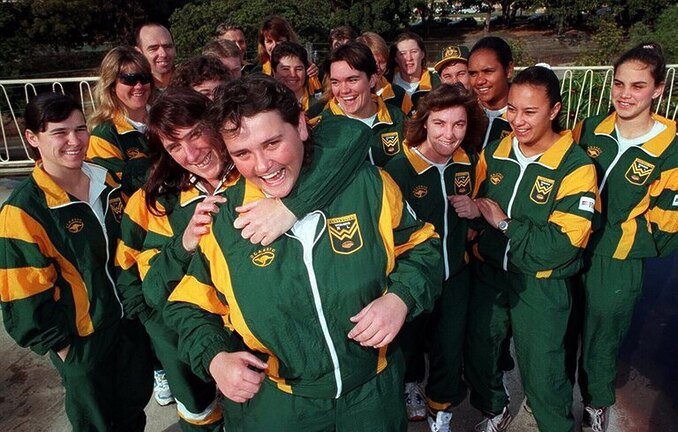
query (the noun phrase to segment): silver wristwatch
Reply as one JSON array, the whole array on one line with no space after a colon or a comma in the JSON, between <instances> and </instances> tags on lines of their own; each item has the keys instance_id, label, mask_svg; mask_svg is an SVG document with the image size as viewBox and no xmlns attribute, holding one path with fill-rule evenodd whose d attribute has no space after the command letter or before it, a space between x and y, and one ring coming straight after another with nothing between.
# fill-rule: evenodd
<instances>
[{"instance_id":1,"label":"silver wristwatch","mask_svg":"<svg viewBox=\"0 0 678 432\"><path fill-rule=\"evenodd\" d=\"M505 234L509 227L509 224L511 220L510 218L506 218L506 219L499 221L497 225L497 229L501 231L503 235L504 234Z\"/></svg>"}]
</instances>

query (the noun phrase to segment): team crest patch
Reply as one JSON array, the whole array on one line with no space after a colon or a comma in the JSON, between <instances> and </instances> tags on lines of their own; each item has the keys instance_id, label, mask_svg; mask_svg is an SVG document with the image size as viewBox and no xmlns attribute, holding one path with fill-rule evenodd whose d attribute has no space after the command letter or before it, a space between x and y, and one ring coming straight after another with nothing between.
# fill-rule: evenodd
<instances>
[{"instance_id":1,"label":"team crest patch","mask_svg":"<svg viewBox=\"0 0 678 432\"><path fill-rule=\"evenodd\" d=\"M127 156L131 159L143 158L147 155L142 151L135 147L133 148L127 149L126 152Z\"/></svg>"},{"instance_id":2,"label":"team crest patch","mask_svg":"<svg viewBox=\"0 0 678 432\"><path fill-rule=\"evenodd\" d=\"M109 200L109 207L113 213L114 217L115 217L116 221L120 222L124 207L124 205L121 198L117 197L116 197Z\"/></svg>"},{"instance_id":3,"label":"team crest patch","mask_svg":"<svg viewBox=\"0 0 678 432\"><path fill-rule=\"evenodd\" d=\"M75 218L70 220L69 220L66 226L67 230L72 233L74 234L79 232L83 229L84 225L84 222L79 218Z\"/></svg>"},{"instance_id":4,"label":"team crest patch","mask_svg":"<svg viewBox=\"0 0 678 432\"><path fill-rule=\"evenodd\" d=\"M344 216L335 218L331 218L327 220L329 234L330 234L332 248L335 253L346 255L351 254L362 248L363 242L358 220L356 214Z\"/></svg>"},{"instance_id":5,"label":"team crest patch","mask_svg":"<svg viewBox=\"0 0 678 432\"><path fill-rule=\"evenodd\" d=\"M638 185L642 185L645 183L656 166L643 160L639 158L636 158L626 172L625 176L628 181L633 184Z\"/></svg>"},{"instance_id":6,"label":"team crest patch","mask_svg":"<svg viewBox=\"0 0 678 432\"><path fill-rule=\"evenodd\" d=\"M266 247L257 251L250 255L251 260L253 264L259 267L266 267L271 264L274 260L276 255L275 253L275 249L270 247Z\"/></svg>"},{"instance_id":7,"label":"team crest patch","mask_svg":"<svg viewBox=\"0 0 678 432\"><path fill-rule=\"evenodd\" d=\"M455 190L455 195L468 195L471 191L471 181L469 172L459 172L455 174L454 182Z\"/></svg>"},{"instance_id":8,"label":"team crest patch","mask_svg":"<svg viewBox=\"0 0 678 432\"><path fill-rule=\"evenodd\" d=\"M541 176L537 176L534 184L530 194L530 199L538 204L543 204L547 202L554 185L555 181Z\"/></svg>"},{"instance_id":9,"label":"team crest patch","mask_svg":"<svg viewBox=\"0 0 678 432\"><path fill-rule=\"evenodd\" d=\"M602 153L602 149L599 147L595 146L591 146L587 148L586 151L589 157L593 158L597 158Z\"/></svg>"},{"instance_id":10,"label":"team crest patch","mask_svg":"<svg viewBox=\"0 0 678 432\"><path fill-rule=\"evenodd\" d=\"M385 154L391 156L399 153L400 149L400 143L399 136L398 132L390 132L381 134L381 141L383 150Z\"/></svg>"},{"instance_id":11,"label":"team crest patch","mask_svg":"<svg viewBox=\"0 0 678 432\"><path fill-rule=\"evenodd\" d=\"M503 174L499 173L492 173L489 178L490 182L494 185L497 185L501 182L503 178Z\"/></svg>"},{"instance_id":12,"label":"team crest patch","mask_svg":"<svg viewBox=\"0 0 678 432\"><path fill-rule=\"evenodd\" d=\"M420 186L415 186L412 191L412 195L416 198L422 198L426 196L428 192L428 188L427 187L423 185L418 185Z\"/></svg>"}]
</instances>

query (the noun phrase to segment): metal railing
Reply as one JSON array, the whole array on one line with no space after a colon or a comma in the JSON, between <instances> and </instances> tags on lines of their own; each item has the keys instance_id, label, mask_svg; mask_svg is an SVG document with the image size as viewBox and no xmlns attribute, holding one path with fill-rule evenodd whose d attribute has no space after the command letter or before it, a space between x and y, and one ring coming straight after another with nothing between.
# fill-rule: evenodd
<instances>
[{"instance_id":1,"label":"metal railing","mask_svg":"<svg viewBox=\"0 0 678 432\"><path fill-rule=\"evenodd\" d=\"M98 77L76 77L71 78L0 80L0 130L2 138L0 149L0 177L24 174L28 173L34 164L22 132L21 115L29 99L40 91L55 91L71 94L80 101L87 116L93 112L95 105L92 89L94 84L98 81ZM609 112L611 105L612 69L609 65L599 67L552 67L561 80L561 92L563 96L562 123L567 128L572 128L579 121L589 116ZM678 113L678 83L675 78L678 65L669 65L664 93L658 98L654 108L661 115L675 120Z\"/></svg>"}]
</instances>

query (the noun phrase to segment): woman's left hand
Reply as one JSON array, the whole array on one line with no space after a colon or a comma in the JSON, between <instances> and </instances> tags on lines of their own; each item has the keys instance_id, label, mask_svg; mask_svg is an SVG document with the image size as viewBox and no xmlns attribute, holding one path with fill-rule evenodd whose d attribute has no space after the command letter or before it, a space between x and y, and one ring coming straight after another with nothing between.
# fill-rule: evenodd
<instances>
[{"instance_id":1,"label":"woman's left hand","mask_svg":"<svg viewBox=\"0 0 678 432\"><path fill-rule=\"evenodd\" d=\"M268 198L264 198L234 208L239 214L234 223L234 227L241 230L241 236L249 241L253 244L260 244L265 247L270 244L292 227L297 220L296 216L289 210L285 206L280 199Z\"/></svg>"},{"instance_id":2,"label":"woman's left hand","mask_svg":"<svg viewBox=\"0 0 678 432\"><path fill-rule=\"evenodd\" d=\"M310 63L309 67L307 69L306 74L307 72L307 77L310 78L318 76L319 72L319 70L318 66L313 63Z\"/></svg>"},{"instance_id":3,"label":"woman's left hand","mask_svg":"<svg viewBox=\"0 0 678 432\"><path fill-rule=\"evenodd\" d=\"M478 208L485 219L492 227L497 228L499 222L508 218L506 214L496 202L488 198L479 198L474 201Z\"/></svg>"}]
</instances>

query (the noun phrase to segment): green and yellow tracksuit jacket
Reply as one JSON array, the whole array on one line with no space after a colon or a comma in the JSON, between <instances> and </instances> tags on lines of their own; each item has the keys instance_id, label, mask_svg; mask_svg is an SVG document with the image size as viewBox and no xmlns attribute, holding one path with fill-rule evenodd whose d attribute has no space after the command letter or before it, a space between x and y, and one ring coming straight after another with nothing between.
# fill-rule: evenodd
<instances>
[{"instance_id":1,"label":"green and yellow tracksuit jacket","mask_svg":"<svg viewBox=\"0 0 678 432\"><path fill-rule=\"evenodd\" d=\"M183 233L194 213L196 205L209 195L197 181L193 187L176 195L164 195L159 197L157 205L160 214L156 215L147 208L145 200L145 193L142 189L134 193L126 205L121 225L121 238L118 244L115 262L118 272L118 287L127 316L132 318L139 317L143 323L150 315L153 308L161 312L171 292L184 275L192 255L183 248L182 239ZM221 196L230 183L223 183L213 194Z\"/></svg>"},{"instance_id":2,"label":"green and yellow tracksuit jacket","mask_svg":"<svg viewBox=\"0 0 678 432\"><path fill-rule=\"evenodd\" d=\"M676 123L658 115L652 116L655 121L664 125L665 129L658 135L641 145L633 146L622 153L619 148L615 128L616 112L608 116L604 115L588 118L578 124L573 133L575 139L586 151L595 164L601 196L602 206L600 229L593 234L590 246L592 253L618 259L665 256L678 248L678 160L678 139L676 135Z\"/></svg>"},{"instance_id":3,"label":"green and yellow tracksuit jacket","mask_svg":"<svg viewBox=\"0 0 678 432\"><path fill-rule=\"evenodd\" d=\"M487 226L480 234L474 252L478 258L495 267L512 272L525 274L541 278L564 278L574 275L580 268L582 263L581 256L590 236L595 209L600 209L596 181L595 168L583 150L574 143L570 131L564 131L557 142L535 161L531 162L523 171L518 163L512 145L514 134L488 145L481 154L476 170L476 184L473 197L487 197L497 202L511 220L505 236L495 227Z\"/></svg>"},{"instance_id":4,"label":"green and yellow tracksuit jacket","mask_svg":"<svg viewBox=\"0 0 678 432\"><path fill-rule=\"evenodd\" d=\"M487 127L483 143L482 148L484 148L490 143L494 141L503 139L511 133L512 129L508 121L506 115L506 111L500 116L495 118ZM485 111L484 107L483 109L484 113Z\"/></svg>"},{"instance_id":5,"label":"green and yellow tracksuit jacket","mask_svg":"<svg viewBox=\"0 0 678 432\"><path fill-rule=\"evenodd\" d=\"M161 216L151 213L145 205L145 193L141 190L133 194L126 206L121 226L121 235L116 254L116 265L118 272L118 284L126 314L131 318L138 317L144 322L153 309L162 310L169 294L184 274L192 255L183 249L182 235L195 210L195 206L208 195L196 180L194 186L178 195L158 197L158 205ZM368 129L345 127L353 121L345 117L329 117L317 123L311 132L316 144L314 162L303 170L305 174L289 196L283 199L283 204L298 217L303 216L315 206L323 206L336 195L365 159L365 140L370 137ZM233 183L225 180L215 193L221 194Z\"/></svg>"},{"instance_id":6,"label":"green and yellow tracksuit jacket","mask_svg":"<svg viewBox=\"0 0 678 432\"><path fill-rule=\"evenodd\" d=\"M41 356L51 350L57 351L73 343L76 339L110 327L122 318L123 312L115 287L113 276L113 259L117 237L124 204L118 186L102 167L86 164L93 176L106 186L101 195L105 213L105 231L90 205L66 193L39 165L35 167L30 177L18 186L0 209L0 241L4 252L0 258L0 303L5 327L9 335L22 347L29 347Z\"/></svg>"},{"instance_id":7,"label":"green and yellow tracksuit jacket","mask_svg":"<svg viewBox=\"0 0 678 432\"><path fill-rule=\"evenodd\" d=\"M368 160L374 165L382 167L394 156L402 152L404 137L404 125L405 119L402 113L392 105L388 105L379 97L373 94L372 98L378 107L375 121L371 127L372 134L369 141ZM357 119L352 119L346 115L335 98L332 98L325 109L317 118L311 121L339 116L352 120L349 127L366 127L364 123Z\"/></svg>"},{"instance_id":8,"label":"green and yellow tracksuit jacket","mask_svg":"<svg viewBox=\"0 0 678 432\"><path fill-rule=\"evenodd\" d=\"M407 305L409 318L432 308L434 299L440 292L442 269L437 236L432 226L417 220L409 210L397 186L389 175L365 164L349 181L344 189L328 206L310 213L300 223L310 217L319 217L310 238L296 237L293 229L267 247L249 244L233 226L236 206L264 197L261 191L243 178L226 191L227 202L214 220L211 232L204 236L189 267L187 275L172 293L164 312L166 321L179 332L181 353L199 376L207 377L210 362L218 352L239 350L231 344L231 334L240 334L249 349L267 362L266 374L282 391L312 398L336 398L365 383L388 366L394 347L368 348L346 338L354 324L349 319L374 299L390 292L399 296Z\"/></svg>"},{"instance_id":9,"label":"green and yellow tracksuit jacket","mask_svg":"<svg viewBox=\"0 0 678 432\"><path fill-rule=\"evenodd\" d=\"M468 154L460 146L453 154L442 173L418 152L412 149L405 143L402 154L393 158L384 168L393 178L400 187L406 200L420 219L433 224L441 240L441 251L445 268L445 281L461 270L470 261L465 247L468 228L468 219L459 217L447 199L449 195L472 195L475 173L473 163Z\"/></svg>"},{"instance_id":10,"label":"green and yellow tracksuit jacket","mask_svg":"<svg viewBox=\"0 0 678 432\"><path fill-rule=\"evenodd\" d=\"M416 107L418 100L432 90L440 85L441 81L439 76L435 70L423 68L422 74L418 88L409 98L410 98L411 109L405 114L409 117L412 117L416 112ZM402 104L406 102L404 99L400 106L404 109L405 105ZM399 72L399 68L395 68L394 75ZM398 87L396 84L392 87ZM401 102L396 99L395 102Z\"/></svg>"},{"instance_id":11,"label":"green and yellow tracksuit jacket","mask_svg":"<svg viewBox=\"0 0 678 432\"><path fill-rule=\"evenodd\" d=\"M385 103L396 106L398 108L406 115L412 111L413 107L412 101L409 95L405 91L405 90L398 86L393 86L383 75L377 86L376 94L382 98Z\"/></svg>"},{"instance_id":12,"label":"green and yellow tracksuit jacket","mask_svg":"<svg viewBox=\"0 0 678 432\"><path fill-rule=\"evenodd\" d=\"M128 197L144 184L150 163L147 155L148 149L146 137L129 123L121 112L117 112L113 119L98 125L92 130L87 153L87 159L107 169L122 186L122 190Z\"/></svg>"}]
</instances>

